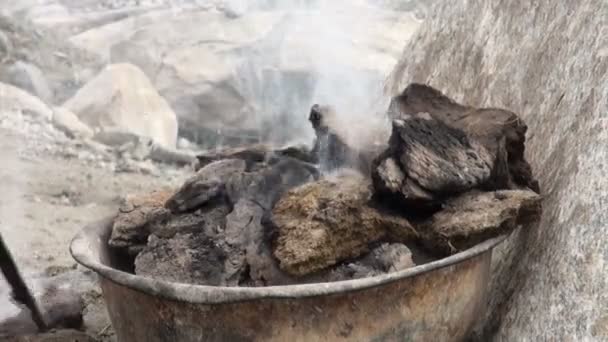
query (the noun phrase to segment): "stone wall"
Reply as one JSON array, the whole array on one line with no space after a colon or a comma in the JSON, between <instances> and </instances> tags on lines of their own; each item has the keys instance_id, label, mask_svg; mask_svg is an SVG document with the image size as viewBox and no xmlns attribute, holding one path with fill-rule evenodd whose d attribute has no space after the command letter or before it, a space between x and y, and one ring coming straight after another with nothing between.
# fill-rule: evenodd
<instances>
[{"instance_id":1,"label":"stone wall","mask_svg":"<svg viewBox=\"0 0 608 342\"><path fill-rule=\"evenodd\" d=\"M504 107L521 114L528 124L528 156L540 181L545 200L543 217L539 226L524 228L512 236L495 254L492 288L488 309L477 331L480 340L519 341L523 340L536 341L556 340L589 341L608 339L608 152L608 2L604 0L554 1L459 0L438 2L432 14L405 48L402 58L387 81L385 90L394 95L412 81L429 83L457 100L476 106Z\"/></svg>"}]
</instances>

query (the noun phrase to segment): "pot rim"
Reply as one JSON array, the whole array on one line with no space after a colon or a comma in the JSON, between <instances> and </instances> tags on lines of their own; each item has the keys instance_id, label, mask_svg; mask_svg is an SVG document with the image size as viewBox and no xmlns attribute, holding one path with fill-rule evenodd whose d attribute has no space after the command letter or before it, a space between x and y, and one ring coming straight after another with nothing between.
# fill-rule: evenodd
<instances>
[{"instance_id":1,"label":"pot rim","mask_svg":"<svg viewBox=\"0 0 608 342\"><path fill-rule=\"evenodd\" d=\"M340 294L348 292L373 288L404 279L413 277L458 264L472 258L488 252L507 238L507 234L486 240L466 250L442 259L396 272L371 277L332 282L260 287L234 287L199 285L171 282L133 274L109 267L98 261L99 257L92 252L90 239L95 238L95 243L101 243L101 239L111 230L111 220L104 220L87 226L77 233L70 243L70 252L73 258L83 266L92 270L104 278L116 284L138 291L170 300L198 304L221 304L255 300L260 299L293 299Z\"/></svg>"}]
</instances>

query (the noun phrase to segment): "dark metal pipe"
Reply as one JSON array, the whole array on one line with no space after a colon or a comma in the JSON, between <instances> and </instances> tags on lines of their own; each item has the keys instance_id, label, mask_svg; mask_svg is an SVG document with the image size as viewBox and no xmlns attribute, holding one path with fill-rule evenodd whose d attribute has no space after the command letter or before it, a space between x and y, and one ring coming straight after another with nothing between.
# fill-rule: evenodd
<instances>
[{"instance_id":1,"label":"dark metal pipe","mask_svg":"<svg viewBox=\"0 0 608 342\"><path fill-rule=\"evenodd\" d=\"M33 320L41 332L47 330L47 326L44 321L41 312L38 307L35 300L26 284L25 283L10 252L3 239L0 233L0 268L5 278L13 290L13 298L20 303L26 306L30 310Z\"/></svg>"}]
</instances>

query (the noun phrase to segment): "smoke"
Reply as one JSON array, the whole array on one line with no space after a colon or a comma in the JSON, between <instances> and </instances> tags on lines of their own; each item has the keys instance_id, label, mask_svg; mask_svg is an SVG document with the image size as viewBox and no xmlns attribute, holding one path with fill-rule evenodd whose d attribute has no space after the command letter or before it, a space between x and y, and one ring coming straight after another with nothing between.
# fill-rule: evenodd
<instances>
[{"instance_id":1,"label":"smoke","mask_svg":"<svg viewBox=\"0 0 608 342\"><path fill-rule=\"evenodd\" d=\"M314 133L308 121L308 112L313 104L331 105L335 110L337 117L333 119L350 139L357 140L369 136L371 130L386 130L388 126L383 117L388 101L382 91L384 80L396 62L401 47L418 24L411 14L381 8L369 1L310 1L231 0L224 5L237 15L260 11L273 11L283 14L283 19L268 37L241 52L242 61L237 71L238 87L250 104L247 108L256 119L260 134L260 140L273 142L277 144L312 143Z\"/></svg>"}]
</instances>

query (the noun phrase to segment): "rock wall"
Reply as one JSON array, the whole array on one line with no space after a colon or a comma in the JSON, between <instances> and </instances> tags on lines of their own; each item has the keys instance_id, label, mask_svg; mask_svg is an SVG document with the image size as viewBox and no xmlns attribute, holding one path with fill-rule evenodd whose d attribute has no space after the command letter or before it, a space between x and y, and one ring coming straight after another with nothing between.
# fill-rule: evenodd
<instances>
[{"instance_id":1,"label":"rock wall","mask_svg":"<svg viewBox=\"0 0 608 342\"><path fill-rule=\"evenodd\" d=\"M410 82L426 82L460 101L475 106L505 107L521 114L528 124L528 156L540 181L544 198L544 215L539 226L525 228L512 236L495 254L493 279L488 309L476 333L479 340L529 341L560 340L587 341L608 339L608 239L606 232L608 222L608 76L608 4L605 0L543 1L460 0L438 2L433 13L407 45L400 61L387 81L386 90L394 96Z\"/></svg>"}]
</instances>

